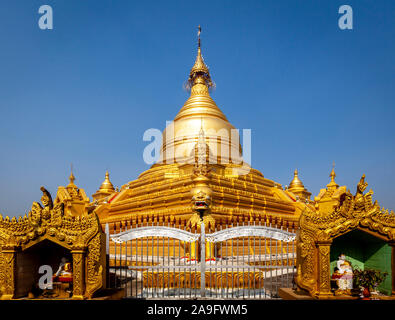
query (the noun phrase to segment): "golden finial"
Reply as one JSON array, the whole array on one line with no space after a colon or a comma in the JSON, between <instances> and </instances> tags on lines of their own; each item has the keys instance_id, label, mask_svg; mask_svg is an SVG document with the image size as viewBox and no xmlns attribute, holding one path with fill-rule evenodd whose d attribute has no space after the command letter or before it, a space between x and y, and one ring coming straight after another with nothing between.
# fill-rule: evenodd
<instances>
[{"instance_id":1,"label":"golden finial","mask_svg":"<svg viewBox=\"0 0 395 320\"><path fill-rule=\"evenodd\" d=\"M73 174L73 166L71 163L71 173L69 179L70 181L70 185L73 185L75 180L75 178Z\"/></svg>"},{"instance_id":2,"label":"golden finial","mask_svg":"<svg viewBox=\"0 0 395 320\"><path fill-rule=\"evenodd\" d=\"M201 27L199 24L198 29L198 50L197 55L194 66L192 67L187 83L186 88L190 89L195 85L204 85L208 88L210 88L214 86L214 84L211 79L209 71L209 69L205 63L203 57L201 53L201 41L200 37L201 31Z\"/></svg>"},{"instance_id":3,"label":"golden finial","mask_svg":"<svg viewBox=\"0 0 395 320\"><path fill-rule=\"evenodd\" d=\"M332 163L332 168L331 172L329 176L331 179L330 183L327 186L328 189L336 189L338 188L338 184L335 181L336 174L334 169L335 165L335 162Z\"/></svg>"},{"instance_id":4,"label":"golden finial","mask_svg":"<svg viewBox=\"0 0 395 320\"><path fill-rule=\"evenodd\" d=\"M73 166L71 163L71 173L69 179L70 181L66 188L67 188L68 191L70 196L74 199L76 199L80 197L79 191L78 187L74 184L74 182L76 179L73 173Z\"/></svg>"},{"instance_id":5,"label":"golden finial","mask_svg":"<svg viewBox=\"0 0 395 320\"><path fill-rule=\"evenodd\" d=\"M77 191L77 187L74 183L74 182L76 179L73 173L73 166L71 163L71 172L69 178L70 181L67 187L67 189L68 189L70 193L75 193L76 189Z\"/></svg>"}]
</instances>

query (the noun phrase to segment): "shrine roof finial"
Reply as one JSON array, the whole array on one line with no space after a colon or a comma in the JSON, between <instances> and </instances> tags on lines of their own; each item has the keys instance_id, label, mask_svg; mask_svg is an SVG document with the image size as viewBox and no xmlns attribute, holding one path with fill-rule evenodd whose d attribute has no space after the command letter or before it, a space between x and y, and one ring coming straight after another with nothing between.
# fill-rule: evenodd
<instances>
[{"instance_id":1,"label":"shrine roof finial","mask_svg":"<svg viewBox=\"0 0 395 320\"><path fill-rule=\"evenodd\" d=\"M71 173L69 177L70 183L70 185L74 185L75 177L73 174L73 166L71 163Z\"/></svg>"},{"instance_id":2,"label":"shrine roof finial","mask_svg":"<svg viewBox=\"0 0 395 320\"><path fill-rule=\"evenodd\" d=\"M332 168L331 172L329 176L331 179L331 180L327 186L330 189L336 189L338 188L338 184L335 181L336 174L334 169L335 165L335 162L332 163Z\"/></svg>"}]
</instances>

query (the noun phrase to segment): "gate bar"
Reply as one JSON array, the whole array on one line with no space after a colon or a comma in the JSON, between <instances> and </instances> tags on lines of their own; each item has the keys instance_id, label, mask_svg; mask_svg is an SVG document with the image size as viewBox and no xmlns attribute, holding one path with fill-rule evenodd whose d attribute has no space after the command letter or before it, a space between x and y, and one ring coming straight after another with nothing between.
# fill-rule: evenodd
<instances>
[{"instance_id":1,"label":"gate bar","mask_svg":"<svg viewBox=\"0 0 395 320\"><path fill-rule=\"evenodd\" d=\"M201 223L201 260L201 286L200 291L201 293L201 297L205 297L205 260L206 262L205 255L205 226L203 220Z\"/></svg>"}]
</instances>

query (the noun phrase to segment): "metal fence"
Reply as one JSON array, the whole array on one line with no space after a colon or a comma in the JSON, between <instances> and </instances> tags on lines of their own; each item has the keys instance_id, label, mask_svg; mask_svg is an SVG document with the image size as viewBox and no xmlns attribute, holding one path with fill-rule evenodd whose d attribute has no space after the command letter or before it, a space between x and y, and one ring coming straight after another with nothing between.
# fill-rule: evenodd
<instances>
[{"instance_id":1,"label":"metal fence","mask_svg":"<svg viewBox=\"0 0 395 320\"><path fill-rule=\"evenodd\" d=\"M188 228L187 226L168 222L149 222L138 224L133 228L128 224L106 225L109 265L108 286L112 288L124 288L125 298L173 298L190 299L197 298L274 299L278 298L278 288L292 286L295 269L296 250L295 245L295 225L284 224L274 225L266 222L250 223L222 224L207 232L203 223L201 227Z\"/></svg>"}]
</instances>

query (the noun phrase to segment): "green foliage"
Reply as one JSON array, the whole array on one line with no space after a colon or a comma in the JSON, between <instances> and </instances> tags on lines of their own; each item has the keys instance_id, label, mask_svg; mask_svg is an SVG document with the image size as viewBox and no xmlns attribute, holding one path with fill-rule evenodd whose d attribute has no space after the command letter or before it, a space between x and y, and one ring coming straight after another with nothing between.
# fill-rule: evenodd
<instances>
[{"instance_id":1,"label":"green foliage","mask_svg":"<svg viewBox=\"0 0 395 320\"><path fill-rule=\"evenodd\" d=\"M362 270L357 267L353 270L353 272L354 286L358 288L358 287L362 287L367 288L370 290L372 290L377 287L384 281L388 274L387 272L381 272L380 270L368 269Z\"/></svg>"}]
</instances>

